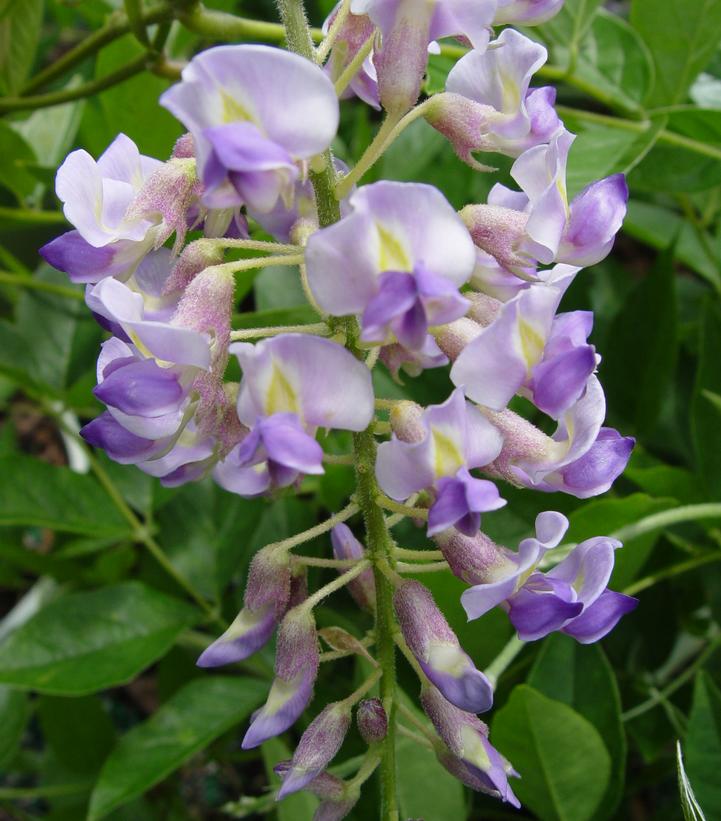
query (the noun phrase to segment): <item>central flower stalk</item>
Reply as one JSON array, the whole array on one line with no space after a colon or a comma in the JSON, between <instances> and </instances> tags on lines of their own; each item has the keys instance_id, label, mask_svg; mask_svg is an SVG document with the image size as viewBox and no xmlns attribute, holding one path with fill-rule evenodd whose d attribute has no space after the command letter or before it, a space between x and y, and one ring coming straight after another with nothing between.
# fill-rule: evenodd
<instances>
[{"instance_id":1,"label":"central flower stalk","mask_svg":"<svg viewBox=\"0 0 721 821\"><path fill-rule=\"evenodd\" d=\"M383 741L380 767L381 785L381 818L385 821L397 821L399 814L396 789L395 730L395 634L397 629L393 607L393 587L381 568L392 568L394 564L392 538L387 526L384 512L377 502L380 492L376 480L376 446L372 422L366 430L353 435L353 448L356 479L356 496L364 521L368 554L373 565L376 593L375 641L378 661L381 669L380 694L388 720L387 732ZM310 172L317 206L319 225L322 229L340 220L340 208L335 192L335 174L331 153L328 149L322 156L322 167ZM281 18L286 30L288 47L310 60L314 60L314 53L310 31L301 0L278 0ZM360 360L364 357L358 343L360 329L354 316L334 321L345 332L347 349Z\"/></svg>"}]
</instances>

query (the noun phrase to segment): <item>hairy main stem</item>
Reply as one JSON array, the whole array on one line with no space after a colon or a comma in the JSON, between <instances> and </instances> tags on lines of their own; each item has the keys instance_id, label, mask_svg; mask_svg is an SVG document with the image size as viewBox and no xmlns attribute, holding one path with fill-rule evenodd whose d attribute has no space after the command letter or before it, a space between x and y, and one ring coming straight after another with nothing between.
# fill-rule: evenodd
<instances>
[{"instance_id":1,"label":"hairy main stem","mask_svg":"<svg viewBox=\"0 0 721 821\"><path fill-rule=\"evenodd\" d=\"M375 641L381 673L380 693L388 718L388 732L382 744L380 768L381 784L381 821L397 821L399 815L396 790L395 730L395 690L396 684L394 635L393 586L380 569L382 565L394 566L393 541L388 529L383 509L376 503L380 492L375 479L376 445L371 424L367 430L353 435L353 445L357 487L356 499L364 520L368 555L373 565L376 591L376 610ZM340 220L340 207L335 191L335 175L331 152L324 153L322 166L311 172L320 227L324 227ZM313 44L302 0L277 0L289 47L310 60L314 59ZM364 356L357 344L358 328L355 319L341 320L346 326L346 348L361 360Z\"/></svg>"}]
</instances>

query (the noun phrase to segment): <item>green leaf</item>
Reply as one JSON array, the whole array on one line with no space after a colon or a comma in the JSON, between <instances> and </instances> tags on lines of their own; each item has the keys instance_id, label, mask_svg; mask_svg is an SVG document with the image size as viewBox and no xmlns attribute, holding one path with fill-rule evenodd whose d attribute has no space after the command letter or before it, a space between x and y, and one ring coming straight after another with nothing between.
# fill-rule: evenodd
<instances>
[{"instance_id":1,"label":"green leaf","mask_svg":"<svg viewBox=\"0 0 721 821\"><path fill-rule=\"evenodd\" d=\"M660 2L656 0L632 0L630 22L645 41L652 54L656 70L656 82L646 101L649 106L671 105L683 100L690 85L707 64L716 50L721 36L721 5L715 0L685 0L681 2Z\"/></svg>"},{"instance_id":2,"label":"green leaf","mask_svg":"<svg viewBox=\"0 0 721 821\"><path fill-rule=\"evenodd\" d=\"M462 821L467 817L462 784L443 769L432 751L405 737L399 737L396 746L398 798L400 807L401 818L453 819L453 821Z\"/></svg>"},{"instance_id":3,"label":"green leaf","mask_svg":"<svg viewBox=\"0 0 721 821\"><path fill-rule=\"evenodd\" d=\"M115 739L115 729L110 718L98 696L73 697L42 696L38 701L38 716L44 739L64 768L80 775L94 775L113 746Z\"/></svg>"},{"instance_id":4,"label":"green leaf","mask_svg":"<svg viewBox=\"0 0 721 821\"><path fill-rule=\"evenodd\" d=\"M0 121L0 155L3 159L2 168L0 172L0 183L15 194L20 203L32 193L37 184L37 180L32 173L28 170L28 166L36 162L34 151L23 138L4 121Z\"/></svg>"},{"instance_id":5,"label":"green leaf","mask_svg":"<svg viewBox=\"0 0 721 821\"><path fill-rule=\"evenodd\" d=\"M719 411L703 392L721 393L721 360L718 355L721 348L721 306L715 301L709 299L705 307L700 330L699 356L691 415L691 425L697 469L713 497L717 497L721 490L721 450L713 444L717 442L719 427Z\"/></svg>"},{"instance_id":6,"label":"green leaf","mask_svg":"<svg viewBox=\"0 0 721 821\"><path fill-rule=\"evenodd\" d=\"M591 723L565 704L550 699L527 685L520 685L514 689L508 702L494 717L491 738L494 744L521 774L521 779L513 782L513 788L520 800L544 821L589 821L597 810L608 787L611 765L609 755L598 732Z\"/></svg>"},{"instance_id":7,"label":"green leaf","mask_svg":"<svg viewBox=\"0 0 721 821\"><path fill-rule=\"evenodd\" d=\"M300 791L287 797L276 805L277 821L312 821L315 810L319 803L318 799L307 791ZM273 768L280 762L292 758L292 752L282 738L277 737L268 740L261 747L261 751L266 775L271 789L276 790L280 787L281 781L279 776L275 773Z\"/></svg>"},{"instance_id":8,"label":"green leaf","mask_svg":"<svg viewBox=\"0 0 721 821\"><path fill-rule=\"evenodd\" d=\"M562 65L568 64L572 50L578 47L586 32L591 25L598 8L603 0L566 0L561 9L551 20L534 29L550 47L554 63Z\"/></svg>"},{"instance_id":9,"label":"green leaf","mask_svg":"<svg viewBox=\"0 0 721 821\"><path fill-rule=\"evenodd\" d=\"M718 265L710 259L693 227L676 212L662 206L631 199L623 228L624 232L658 250L666 249L671 238L676 238L676 258L694 270L721 292L721 272ZM709 246L713 240L706 234Z\"/></svg>"},{"instance_id":10,"label":"green leaf","mask_svg":"<svg viewBox=\"0 0 721 821\"><path fill-rule=\"evenodd\" d=\"M589 29L581 44L574 75L599 89L617 102L625 104L629 108L637 108L643 100L653 81L653 62L647 47L639 35L625 20L600 8L593 18Z\"/></svg>"},{"instance_id":11,"label":"green leaf","mask_svg":"<svg viewBox=\"0 0 721 821\"><path fill-rule=\"evenodd\" d=\"M125 538L133 534L130 526L113 505L106 493L92 477L76 473L65 467L56 467L24 455L13 455L0 458L0 525L32 525L89 536Z\"/></svg>"},{"instance_id":12,"label":"green leaf","mask_svg":"<svg viewBox=\"0 0 721 821\"><path fill-rule=\"evenodd\" d=\"M30 705L26 694L8 687L0 686L0 726L2 730L0 734L0 767L4 767L11 761L18 749L30 715Z\"/></svg>"},{"instance_id":13,"label":"green leaf","mask_svg":"<svg viewBox=\"0 0 721 821\"><path fill-rule=\"evenodd\" d=\"M656 499L641 493L635 493L621 499L601 499L587 503L569 516L570 528L567 537L569 541L578 542L600 535L607 535L650 514L676 506L675 499ZM652 551L659 534L652 532L626 541L622 549L616 551L614 570L610 584L613 589L621 590L634 579Z\"/></svg>"},{"instance_id":14,"label":"green leaf","mask_svg":"<svg viewBox=\"0 0 721 821\"><path fill-rule=\"evenodd\" d=\"M612 322L601 372L611 407L623 414L624 418L635 426L635 430L651 433L659 416L673 378L677 360L677 318L675 276L672 253L668 252L659 255L653 269L633 290L619 313Z\"/></svg>"},{"instance_id":15,"label":"green leaf","mask_svg":"<svg viewBox=\"0 0 721 821\"><path fill-rule=\"evenodd\" d=\"M104 764L91 798L88 819L94 821L103 817L112 810L141 795L179 767L194 754L203 749L217 737L245 719L262 701L266 691L265 683L252 679L208 676L192 681L175 694L146 721L132 729L122 737Z\"/></svg>"},{"instance_id":16,"label":"green leaf","mask_svg":"<svg viewBox=\"0 0 721 821\"><path fill-rule=\"evenodd\" d=\"M165 653L180 632L196 620L197 612L185 603L162 594L137 582L127 582L91 592L72 593L52 602L17 629L0 646L0 682L18 688L58 695L84 695L127 682Z\"/></svg>"},{"instance_id":17,"label":"green leaf","mask_svg":"<svg viewBox=\"0 0 721 821\"><path fill-rule=\"evenodd\" d=\"M44 0L0 0L0 87L9 95L16 95L28 76L33 64L38 43L42 21Z\"/></svg>"},{"instance_id":18,"label":"green leaf","mask_svg":"<svg viewBox=\"0 0 721 821\"><path fill-rule=\"evenodd\" d=\"M556 633L545 639L526 683L549 697L566 704L592 723L605 743L611 759L611 773L608 788L594 817L598 821L612 817L619 803L623 792L626 756L626 738L621 718L621 701L614 673L600 645L581 645L571 637Z\"/></svg>"},{"instance_id":19,"label":"green leaf","mask_svg":"<svg viewBox=\"0 0 721 821\"><path fill-rule=\"evenodd\" d=\"M563 116L566 126L578 134L570 151L567 174L567 183L569 195L573 196L589 183L615 173L628 174L646 155L654 145L663 126L661 121L649 125L643 132L629 131L588 122L581 118L576 118L571 114Z\"/></svg>"},{"instance_id":20,"label":"green leaf","mask_svg":"<svg viewBox=\"0 0 721 821\"><path fill-rule=\"evenodd\" d=\"M696 150L690 150L681 145L657 144L634 170L629 179L629 184L638 189L663 193L682 193L708 190L721 183L721 163L717 156L704 156ZM709 109L685 108L663 116L663 120L667 125L668 130L721 151L721 110Z\"/></svg>"},{"instance_id":21,"label":"green leaf","mask_svg":"<svg viewBox=\"0 0 721 821\"><path fill-rule=\"evenodd\" d=\"M686 760L686 770L699 802L711 819L721 817L721 783L717 775L721 769L721 693L707 673L701 670L696 679L692 705L685 742Z\"/></svg>"},{"instance_id":22,"label":"green leaf","mask_svg":"<svg viewBox=\"0 0 721 821\"><path fill-rule=\"evenodd\" d=\"M677 740L676 745L677 775L680 798L684 821L706 821L705 816L697 800L690 782L686 773L683 758L681 744Z\"/></svg>"}]
</instances>

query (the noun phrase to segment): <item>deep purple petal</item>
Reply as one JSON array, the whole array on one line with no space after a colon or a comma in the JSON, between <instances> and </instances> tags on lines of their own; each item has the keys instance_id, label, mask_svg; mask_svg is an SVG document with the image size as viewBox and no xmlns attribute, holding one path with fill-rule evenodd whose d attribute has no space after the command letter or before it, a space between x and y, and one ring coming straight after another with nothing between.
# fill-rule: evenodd
<instances>
[{"instance_id":1,"label":"deep purple petal","mask_svg":"<svg viewBox=\"0 0 721 821\"><path fill-rule=\"evenodd\" d=\"M256 652L269 641L278 623L275 608L270 604L255 613L244 608L228 629L200 655L196 663L200 667L215 667L244 660Z\"/></svg>"},{"instance_id":2,"label":"deep purple petal","mask_svg":"<svg viewBox=\"0 0 721 821\"><path fill-rule=\"evenodd\" d=\"M93 391L96 397L106 404L114 407L127 414L153 417L163 415L177 409L186 392L180 384L177 373L170 369L159 367L153 359L134 362L115 370L98 385Z\"/></svg>"},{"instance_id":3,"label":"deep purple petal","mask_svg":"<svg viewBox=\"0 0 721 821\"><path fill-rule=\"evenodd\" d=\"M602 638L610 632L624 615L635 609L639 599L606 589L595 602L561 630L572 636L582 644L592 643Z\"/></svg>"},{"instance_id":4,"label":"deep purple petal","mask_svg":"<svg viewBox=\"0 0 721 821\"><path fill-rule=\"evenodd\" d=\"M95 447L103 448L113 460L123 464L133 464L149 458L157 451L159 447L157 442L137 436L129 432L117 422L109 412L104 412L83 427L80 432L87 443Z\"/></svg>"},{"instance_id":5,"label":"deep purple petal","mask_svg":"<svg viewBox=\"0 0 721 821\"><path fill-rule=\"evenodd\" d=\"M551 359L543 361L533 369L533 400L537 407L553 418L557 418L580 398L589 377L596 369L596 360L595 347L588 345L583 345Z\"/></svg>"},{"instance_id":6,"label":"deep purple petal","mask_svg":"<svg viewBox=\"0 0 721 821\"><path fill-rule=\"evenodd\" d=\"M90 245L75 229L63 234L42 247L39 252L43 259L55 268L68 274L72 282L95 282L104 277L117 273L113 264L117 247L113 244L97 247Z\"/></svg>"},{"instance_id":7,"label":"deep purple petal","mask_svg":"<svg viewBox=\"0 0 721 821\"><path fill-rule=\"evenodd\" d=\"M519 638L524 641L531 641L539 639L560 628L569 620L579 615L584 608L581 602L570 601L558 594L559 585L554 585L557 590L535 591L529 585L533 577L520 590L508 600L509 618L518 633Z\"/></svg>"}]
</instances>

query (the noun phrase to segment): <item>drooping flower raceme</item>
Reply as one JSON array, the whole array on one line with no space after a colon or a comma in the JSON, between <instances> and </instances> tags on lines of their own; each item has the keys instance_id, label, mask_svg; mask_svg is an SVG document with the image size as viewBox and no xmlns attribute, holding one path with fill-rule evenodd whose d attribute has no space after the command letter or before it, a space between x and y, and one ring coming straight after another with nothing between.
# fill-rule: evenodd
<instances>
[{"instance_id":1,"label":"drooping flower raceme","mask_svg":"<svg viewBox=\"0 0 721 821\"><path fill-rule=\"evenodd\" d=\"M252 749L289 728L310 703L321 663L358 654L369 675L351 694L317 710L289 761L278 763L279 798L305 788L322 799L314 821L341 820L358 801L360 786L376 766L389 767L397 703L391 669L397 646L420 678L421 704L430 723L417 720L443 767L471 788L519 806L508 782L517 772L489 740L488 729L475 715L492 708L495 676L479 670L425 586L403 575L447 568L468 586L460 599L470 620L500 606L525 642L559 630L586 644L604 637L637 601L608 588L619 542L602 535L558 550L569 523L559 512L543 511L516 551L497 544L480 527L505 503L499 483L586 498L605 492L625 467L635 441L604 425L606 409L589 311L563 311L564 293L576 274L608 253L625 212L627 191L621 174L591 183L572 199L566 193L566 162L574 140L554 111L555 90L529 86L546 57L546 49L510 28L494 38L492 25L537 25L557 13L562 0L355 0L331 13L325 67L280 49L254 45L222 46L197 54L161 101L187 128L166 163L144 157L127 137L119 136L97 162L84 152L72 152L58 173L57 191L73 230L45 246L43 256L86 287L85 302L109 337L102 344L94 393L107 409L81 430L87 442L173 486L210 476L224 489L247 498L299 490L306 499L328 464L355 468L356 490L326 521L260 549L251 561L241 611L197 659L203 668L246 660L277 636L274 675L265 704L252 716L242 747ZM520 191L495 185L484 203L467 203L458 213L441 192L427 184L383 181L362 186L361 175L407 123L423 117L449 138L460 157L478 170L475 152L499 152L515 158L511 173ZM299 284L309 303L297 308L302 326L231 328L248 289L235 287L235 274L266 266L266 284L278 265L300 267ZM334 81L343 99L351 93L386 112L386 123L349 180L335 180L347 167L328 152L340 119ZM374 389L389 384L377 370L413 376L451 362L449 380L438 405L376 397ZM446 90L413 109L434 40L448 35L475 47L448 74ZM314 608L341 587L376 621L371 631L354 622L317 631ZM326 770L342 746L355 706L358 728L368 750L356 775L344 782ZM421 550L397 547L388 529L403 517L426 524L437 564ZM552 435L508 407L519 395L557 424ZM296 548L311 540L329 555L301 555ZM308 580L325 573L327 583L309 594ZM355 538L362 515L367 535ZM332 649L321 653L319 634Z\"/></svg>"}]
</instances>

